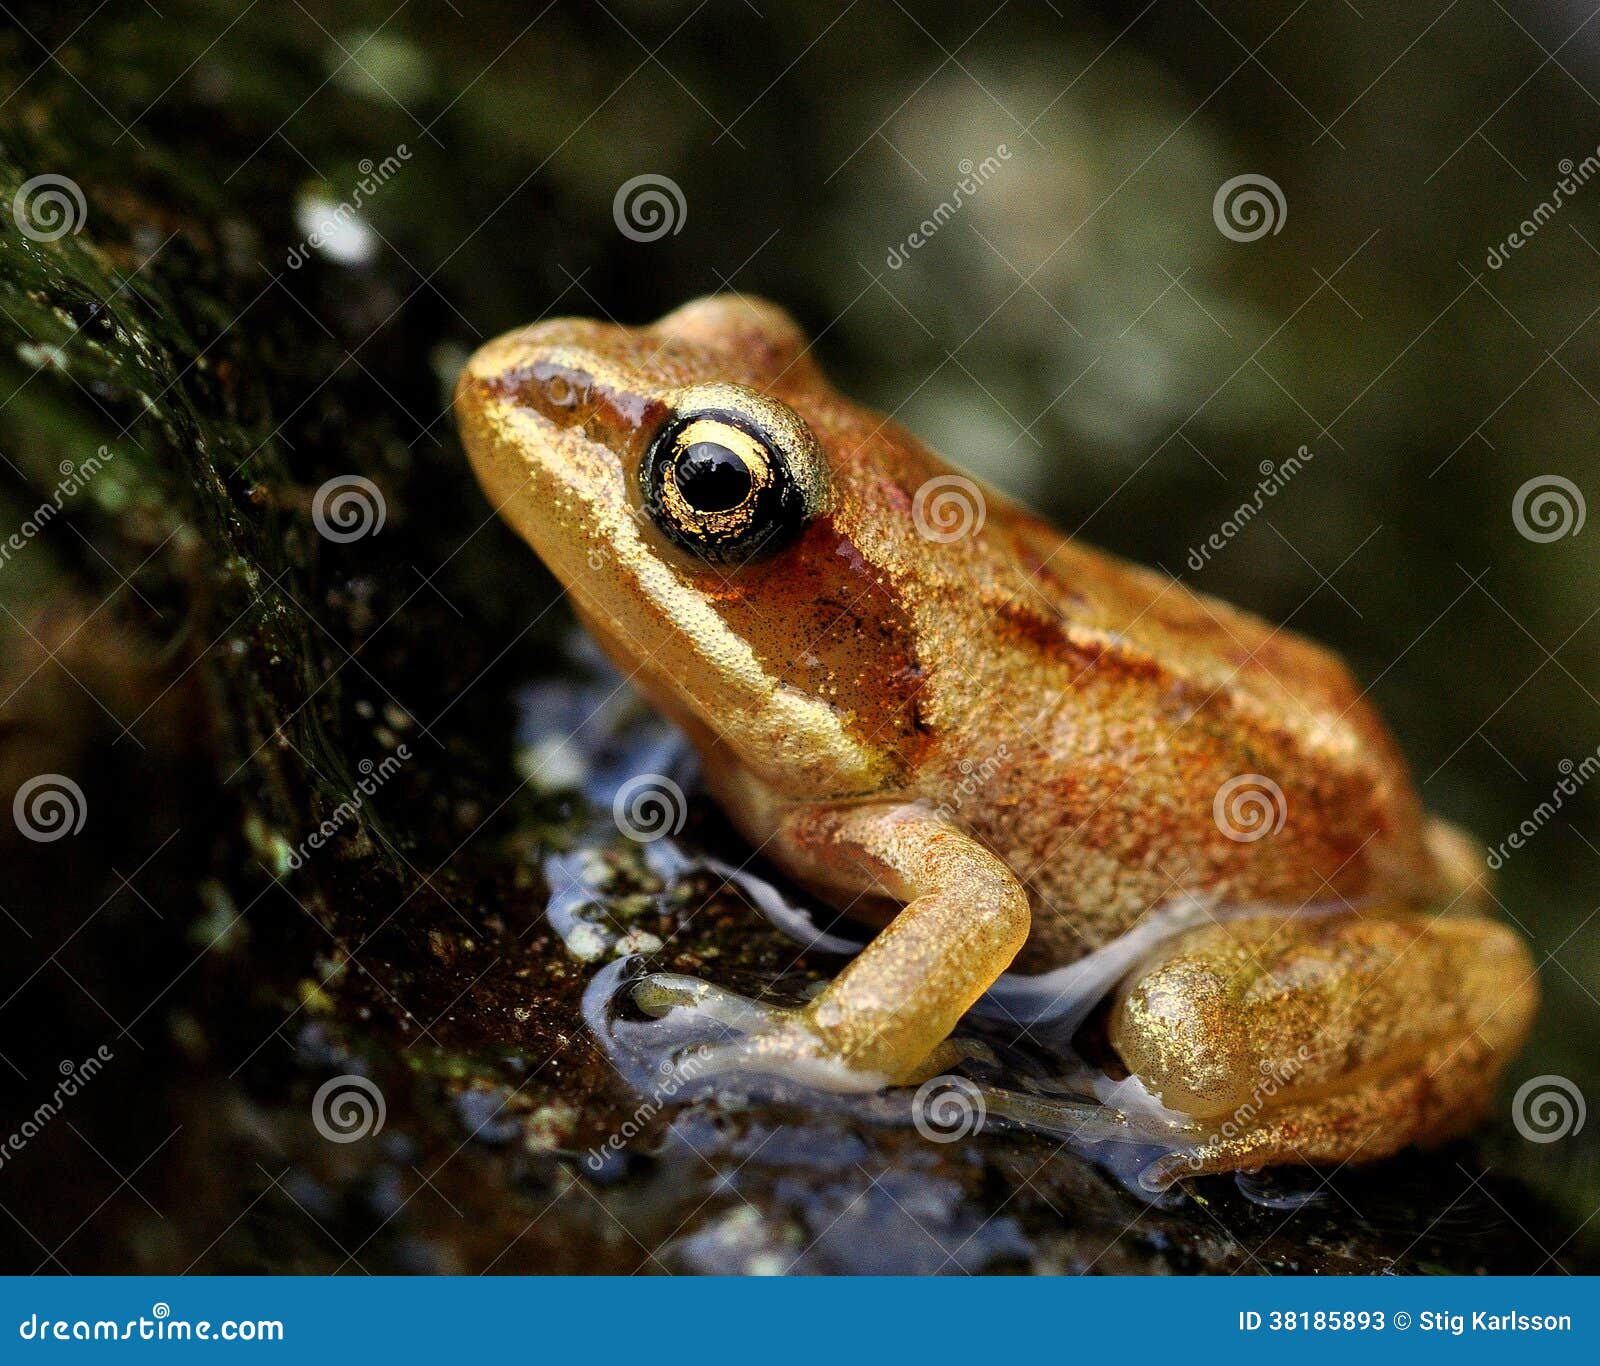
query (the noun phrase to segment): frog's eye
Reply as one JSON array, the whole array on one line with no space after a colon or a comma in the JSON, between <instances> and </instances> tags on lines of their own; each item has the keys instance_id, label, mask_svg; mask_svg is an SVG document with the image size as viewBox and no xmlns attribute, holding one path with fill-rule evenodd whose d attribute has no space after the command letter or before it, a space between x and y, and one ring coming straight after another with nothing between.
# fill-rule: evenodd
<instances>
[{"instance_id":1,"label":"frog's eye","mask_svg":"<svg viewBox=\"0 0 1600 1366\"><path fill-rule=\"evenodd\" d=\"M737 407L680 409L655 437L642 465L641 479L645 503L654 521L670 539L706 560L716 563L740 563L771 553L792 541L817 508L819 464L809 434L785 409L781 417L761 410L778 406L746 400Z\"/></svg>"}]
</instances>

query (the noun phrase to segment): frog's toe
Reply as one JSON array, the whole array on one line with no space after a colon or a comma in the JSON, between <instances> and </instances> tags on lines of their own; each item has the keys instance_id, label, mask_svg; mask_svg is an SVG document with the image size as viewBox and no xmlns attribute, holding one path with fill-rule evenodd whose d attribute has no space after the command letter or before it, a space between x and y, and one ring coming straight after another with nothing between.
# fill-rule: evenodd
<instances>
[{"instance_id":1,"label":"frog's toe","mask_svg":"<svg viewBox=\"0 0 1600 1366\"><path fill-rule=\"evenodd\" d=\"M904 1085L919 1085L935 1077L954 1072L969 1063L976 1062L994 1067L998 1062L993 1049L979 1040L953 1036L935 1047L924 1060L899 1081Z\"/></svg>"},{"instance_id":2,"label":"frog's toe","mask_svg":"<svg viewBox=\"0 0 1600 1366\"><path fill-rule=\"evenodd\" d=\"M657 973L646 976L634 985L633 998L636 1005L651 1016L659 1018L676 1009L685 1009L703 1017L710 1023L741 1033L757 1033L769 1029L785 1017L798 1013L786 1008L762 1003L702 980L678 974Z\"/></svg>"},{"instance_id":3,"label":"frog's toe","mask_svg":"<svg viewBox=\"0 0 1600 1366\"><path fill-rule=\"evenodd\" d=\"M885 1079L877 1075L856 1071L806 1024L803 1014L797 1013L766 1028L696 1050L697 1065L708 1072L731 1072L754 1073L788 1079L818 1090L838 1092L868 1092L883 1086Z\"/></svg>"},{"instance_id":4,"label":"frog's toe","mask_svg":"<svg viewBox=\"0 0 1600 1366\"><path fill-rule=\"evenodd\" d=\"M886 1078L854 1068L813 1024L808 1010L760 1002L696 978L659 972L643 978L633 986L633 1000L640 1009L659 1019L670 1016L700 1040L680 1049L676 1063L681 1071L698 1077L724 1073L756 1073L787 1078L821 1090L856 1092L873 1090L883 1085Z\"/></svg>"}]
</instances>

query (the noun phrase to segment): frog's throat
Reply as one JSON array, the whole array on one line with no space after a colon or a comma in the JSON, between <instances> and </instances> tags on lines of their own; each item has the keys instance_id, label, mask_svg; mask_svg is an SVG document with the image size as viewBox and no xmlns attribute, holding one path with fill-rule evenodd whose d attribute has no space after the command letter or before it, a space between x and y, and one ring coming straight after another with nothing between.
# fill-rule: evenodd
<instances>
[{"instance_id":1,"label":"frog's throat","mask_svg":"<svg viewBox=\"0 0 1600 1366\"><path fill-rule=\"evenodd\" d=\"M680 721L694 721L691 731L708 732L779 792L810 797L845 797L877 792L891 776L885 757L851 732L848 718L823 700L805 695L771 673L745 639L735 633L701 592L686 581L643 539L632 517L603 500L586 498L594 527L609 546L611 563L597 576L587 562L551 564L571 594L582 620L626 674ZM548 561L558 557L536 544Z\"/></svg>"}]
</instances>

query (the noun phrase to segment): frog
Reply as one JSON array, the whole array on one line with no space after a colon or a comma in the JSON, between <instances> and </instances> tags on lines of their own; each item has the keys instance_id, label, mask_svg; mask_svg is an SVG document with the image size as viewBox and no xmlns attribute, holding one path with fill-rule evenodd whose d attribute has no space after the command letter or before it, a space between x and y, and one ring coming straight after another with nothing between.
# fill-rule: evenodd
<instances>
[{"instance_id":1,"label":"frog","mask_svg":"<svg viewBox=\"0 0 1600 1366\"><path fill-rule=\"evenodd\" d=\"M784 1075L825 1090L866 1092L923 1084L962 1063L957 1024L997 983L1072 966L1137 942L1083 1028L1095 1032L1107 1074L1135 1083L1184 1133L1183 1174L1365 1161L1461 1135L1480 1120L1538 1010L1537 972L1525 940L1495 917L1487 869L1462 831L1426 813L1396 740L1337 653L1156 571L1091 547L951 464L899 422L848 399L825 377L806 333L780 305L740 293L697 298L647 325L558 317L507 332L472 353L455 386L454 409L466 456L488 502L555 575L583 624L632 685L682 729L697 750L704 787L755 854L871 936L856 956L805 1004L780 1006L677 973L646 974L633 993L649 1012L696 1011L723 1028L718 1066ZM1177 902L1204 912L1139 940Z\"/></svg>"}]
</instances>

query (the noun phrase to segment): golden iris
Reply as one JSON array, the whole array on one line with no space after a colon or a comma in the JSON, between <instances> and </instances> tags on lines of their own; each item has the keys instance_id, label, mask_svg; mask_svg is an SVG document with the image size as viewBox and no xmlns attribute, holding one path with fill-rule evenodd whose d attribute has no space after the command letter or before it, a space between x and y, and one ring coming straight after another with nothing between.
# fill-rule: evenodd
<instances>
[{"instance_id":1,"label":"golden iris","mask_svg":"<svg viewBox=\"0 0 1600 1366\"><path fill-rule=\"evenodd\" d=\"M717 542L740 539L749 529L764 490L771 488L775 475L773 455L759 439L743 429L713 416L691 419L673 434L667 460L662 462L659 500L663 511L682 530Z\"/></svg>"},{"instance_id":2,"label":"golden iris","mask_svg":"<svg viewBox=\"0 0 1600 1366\"><path fill-rule=\"evenodd\" d=\"M774 400L736 386L709 383L680 391L676 411L662 424L642 458L638 474L641 503L657 527L673 543L708 563L736 566L776 554L797 538L822 506L824 491L823 468L814 437L790 409Z\"/></svg>"}]
</instances>

